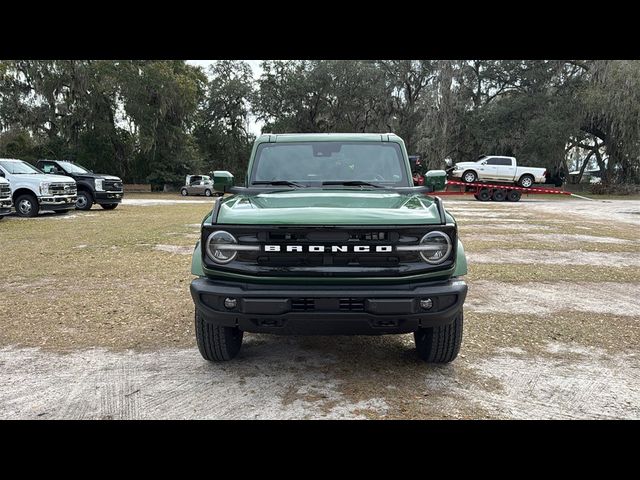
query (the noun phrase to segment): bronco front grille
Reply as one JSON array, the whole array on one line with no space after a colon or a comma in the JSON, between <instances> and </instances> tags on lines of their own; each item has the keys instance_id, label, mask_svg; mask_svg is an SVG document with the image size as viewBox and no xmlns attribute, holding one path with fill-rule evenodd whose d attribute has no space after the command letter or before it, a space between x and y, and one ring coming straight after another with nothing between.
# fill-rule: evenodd
<instances>
[{"instance_id":1,"label":"bronco front grille","mask_svg":"<svg viewBox=\"0 0 640 480\"><path fill-rule=\"evenodd\" d=\"M204 254L205 266L212 269L256 276L300 276L323 277L399 276L417 274L433 270L446 270L454 264L456 242L455 227L438 225L430 226L349 227L345 226L319 227L272 227L216 225L203 229L201 240L204 246L210 233L215 230L224 230L233 234L241 245L252 246L256 248L238 250L234 260L224 265L215 264ZM424 262L416 250L396 250L396 246L417 244L429 230L442 230L450 235L454 247L449 260L435 267ZM344 309L360 309L357 303L344 301ZM287 246L297 245L300 251L288 251ZM367 246L369 251L356 250L356 246ZM266 250L267 246L279 246L277 250ZM319 247L322 251L313 251L310 246ZM332 250L336 246L340 246L341 250Z\"/></svg>"}]
</instances>

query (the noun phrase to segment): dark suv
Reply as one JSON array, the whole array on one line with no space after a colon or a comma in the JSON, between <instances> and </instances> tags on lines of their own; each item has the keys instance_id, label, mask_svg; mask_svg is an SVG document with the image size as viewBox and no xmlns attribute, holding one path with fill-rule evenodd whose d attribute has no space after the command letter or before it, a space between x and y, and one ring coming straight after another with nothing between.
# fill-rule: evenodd
<instances>
[{"instance_id":1,"label":"dark suv","mask_svg":"<svg viewBox=\"0 0 640 480\"><path fill-rule=\"evenodd\" d=\"M103 209L110 210L115 209L121 201L123 197L123 182L119 177L102 174L95 174L90 170L76 163L67 161L51 160L39 160L36 166L45 173L52 174L61 174L71 177L76 180L77 186L77 197L76 208L82 210L89 210L96 203L100 205Z\"/></svg>"}]
</instances>

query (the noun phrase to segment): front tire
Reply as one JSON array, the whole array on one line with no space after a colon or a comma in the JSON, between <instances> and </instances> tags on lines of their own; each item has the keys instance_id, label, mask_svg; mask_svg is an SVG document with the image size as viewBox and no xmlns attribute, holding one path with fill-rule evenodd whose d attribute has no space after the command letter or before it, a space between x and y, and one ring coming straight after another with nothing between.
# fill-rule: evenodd
<instances>
[{"instance_id":1,"label":"front tire","mask_svg":"<svg viewBox=\"0 0 640 480\"><path fill-rule=\"evenodd\" d=\"M116 208L117 208L118 204L100 204L101 207L106 210L112 210Z\"/></svg>"},{"instance_id":2,"label":"front tire","mask_svg":"<svg viewBox=\"0 0 640 480\"><path fill-rule=\"evenodd\" d=\"M94 200L92 194L86 191L77 191L76 209L85 211L90 210L93 205Z\"/></svg>"},{"instance_id":3,"label":"front tire","mask_svg":"<svg viewBox=\"0 0 640 480\"><path fill-rule=\"evenodd\" d=\"M463 310L461 309L451 324L421 329L413 333L417 352L420 358L426 362L431 363L448 363L454 360L457 356L459 352L462 340L463 328Z\"/></svg>"},{"instance_id":4,"label":"front tire","mask_svg":"<svg viewBox=\"0 0 640 480\"><path fill-rule=\"evenodd\" d=\"M15 211L18 216L23 217L34 217L38 214L39 210L39 203L37 199L34 195L28 194L22 194L16 199L15 204Z\"/></svg>"},{"instance_id":5,"label":"front tire","mask_svg":"<svg viewBox=\"0 0 640 480\"><path fill-rule=\"evenodd\" d=\"M472 171L473 170L468 170L463 173L462 178L463 182L468 183L472 183L476 182L478 177L477 176L476 172Z\"/></svg>"},{"instance_id":6,"label":"front tire","mask_svg":"<svg viewBox=\"0 0 640 480\"><path fill-rule=\"evenodd\" d=\"M533 186L535 180L533 176L529 175L524 175L518 180L518 185L524 188L529 188Z\"/></svg>"},{"instance_id":7,"label":"front tire","mask_svg":"<svg viewBox=\"0 0 640 480\"><path fill-rule=\"evenodd\" d=\"M206 197L211 197L212 193L211 190L207 189L206 188L205 192L204 192Z\"/></svg>"},{"instance_id":8,"label":"front tire","mask_svg":"<svg viewBox=\"0 0 640 480\"><path fill-rule=\"evenodd\" d=\"M236 357L240 350L243 338L243 331L237 328L220 326L216 326L205 321L198 309L196 307L195 314L195 323L196 337L198 348L203 358L211 362L228 361Z\"/></svg>"},{"instance_id":9,"label":"front tire","mask_svg":"<svg viewBox=\"0 0 640 480\"><path fill-rule=\"evenodd\" d=\"M184 196L188 196L188 192L186 188L182 188L181 191L181 195Z\"/></svg>"}]
</instances>

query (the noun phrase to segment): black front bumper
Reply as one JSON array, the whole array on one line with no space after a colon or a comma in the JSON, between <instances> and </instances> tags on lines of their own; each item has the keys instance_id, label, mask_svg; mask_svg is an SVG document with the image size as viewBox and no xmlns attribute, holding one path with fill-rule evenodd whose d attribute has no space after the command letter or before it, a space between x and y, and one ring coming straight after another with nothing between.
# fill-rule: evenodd
<instances>
[{"instance_id":1,"label":"black front bumper","mask_svg":"<svg viewBox=\"0 0 640 480\"><path fill-rule=\"evenodd\" d=\"M446 281L388 285L349 286L345 285L267 285L219 281L206 278L199 278L192 281L190 290L196 307L205 321L220 326L237 327L246 332L285 334L363 334L409 333L424 327L436 326L451 323L461 308L468 292L466 283L456 278ZM432 307L426 310L420 306L421 300L431 299ZM228 308L224 305L227 298L237 300L235 308Z\"/></svg>"},{"instance_id":2,"label":"black front bumper","mask_svg":"<svg viewBox=\"0 0 640 480\"><path fill-rule=\"evenodd\" d=\"M121 203L124 194L123 191L113 191L101 192L95 191L95 197L94 201L98 204L117 204Z\"/></svg>"}]
</instances>

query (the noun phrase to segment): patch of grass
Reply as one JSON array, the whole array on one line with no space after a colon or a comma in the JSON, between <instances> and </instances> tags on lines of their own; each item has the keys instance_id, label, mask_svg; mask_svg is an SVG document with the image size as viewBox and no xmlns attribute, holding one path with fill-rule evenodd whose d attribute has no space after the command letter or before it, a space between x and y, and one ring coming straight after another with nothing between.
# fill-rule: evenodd
<instances>
[{"instance_id":1,"label":"patch of grass","mask_svg":"<svg viewBox=\"0 0 640 480\"><path fill-rule=\"evenodd\" d=\"M156 244L195 246L195 240L185 235L197 233L200 229L187 225L198 224L211 208L210 204L187 204L182 205L137 207L122 205L113 211L91 210L87 212L76 212L65 216L43 215L33 219L8 218L4 220L0 234L4 272L9 272L5 281L0 284L0 312L12 312L0 331L0 345L14 344L50 348L59 350L89 347L134 348L156 348L164 346L187 346L193 344L193 304L189 295L190 257L153 250Z\"/></svg>"},{"instance_id":2,"label":"patch of grass","mask_svg":"<svg viewBox=\"0 0 640 480\"><path fill-rule=\"evenodd\" d=\"M534 250L579 250L587 252L605 252L609 253L624 252L640 252L640 243L630 244L626 244L572 241L568 242L544 242L529 240L521 240L516 236L513 237L505 236L504 240L499 240L483 241L481 237L477 240L472 240L466 235L464 241L465 252L500 249L501 250L523 249Z\"/></svg>"},{"instance_id":3,"label":"patch of grass","mask_svg":"<svg viewBox=\"0 0 640 480\"><path fill-rule=\"evenodd\" d=\"M532 229L521 230L509 223L500 224L501 218L483 218L479 215L479 218L465 218L458 223L461 238L466 246L466 239L481 238L486 234L511 236L512 248L517 248L521 241L520 235L530 233L542 234L549 233L558 233L570 235L586 235L600 237L613 237L625 240L640 241L640 234L637 225L618 223L607 223L574 219L570 221L564 220L553 221L545 218L535 219L530 219L526 222L519 223L516 225L526 225ZM509 218L525 218L519 214ZM474 226L487 223L486 227L480 227ZM467 225L474 225L473 228Z\"/></svg>"},{"instance_id":4,"label":"patch of grass","mask_svg":"<svg viewBox=\"0 0 640 480\"><path fill-rule=\"evenodd\" d=\"M112 211L95 208L87 212L76 211L64 216L49 214L32 219L7 218L1 223L0 236L4 272L9 272L4 283L0 283L0 311L11 313L0 332L0 343L47 347L56 349L92 347L131 348L157 348L163 346L192 346L194 341L192 327L193 304L189 294L190 256L153 250L157 244L193 247L199 230L196 226L210 209L213 200L201 203L154 206L130 206L125 204ZM640 267L624 267L482 264L470 263L469 280L499 280L505 282L550 281L602 281L635 282L640 278ZM496 248L558 248L544 242L485 242L462 233L467 252ZM614 244L582 244L586 251L637 251L637 247ZM634 227L617 226L607 231L606 235L620 238L637 237ZM595 234L576 227L583 225L596 226L596 222L582 222L562 228L562 233ZM559 227L557 223L547 222L551 227ZM153 194L165 198L171 194Z\"/></svg>"},{"instance_id":5,"label":"patch of grass","mask_svg":"<svg viewBox=\"0 0 640 480\"><path fill-rule=\"evenodd\" d=\"M526 312L517 315L480 313L469 311L465 313L465 336L461 350L471 356L490 356L496 348L516 347L536 355L549 355L545 347L551 342L576 343L585 346L603 348L613 354L624 352L634 352L640 342L640 324L626 316L607 315L570 311L565 311L549 315L538 315Z\"/></svg>"},{"instance_id":6,"label":"patch of grass","mask_svg":"<svg viewBox=\"0 0 640 480\"><path fill-rule=\"evenodd\" d=\"M594 221L578 220L574 218L570 220L562 220L552 221L544 219L534 222L535 225L540 225L555 228L560 228L562 233L567 234L575 234L610 237L636 241L640 240L640 236L637 225L621 223L622 222L602 221L598 222Z\"/></svg>"},{"instance_id":7,"label":"patch of grass","mask_svg":"<svg viewBox=\"0 0 640 480\"><path fill-rule=\"evenodd\" d=\"M557 265L541 264L537 265L523 264L475 264L470 262L468 278L472 280L495 280L503 282L520 282L543 281L547 282L568 281L591 281L614 282L637 282L640 277L640 267L617 267L582 265Z\"/></svg>"}]
</instances>

